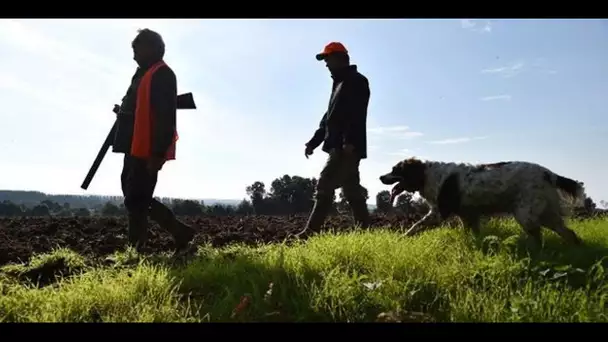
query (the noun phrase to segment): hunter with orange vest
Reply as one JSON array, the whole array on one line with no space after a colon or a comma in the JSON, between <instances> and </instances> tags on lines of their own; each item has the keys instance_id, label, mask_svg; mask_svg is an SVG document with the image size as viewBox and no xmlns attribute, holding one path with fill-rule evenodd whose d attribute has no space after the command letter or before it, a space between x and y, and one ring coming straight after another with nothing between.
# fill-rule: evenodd
<instances>
[{"instance_id":1,"label":"hunter with orange vest","mask_svg":"<svg viewBox=\"0 0 608 342\"><path fill-rule=\"evenodd\" d=\"M158 173L166 161L175 159L177 136L176 128L177 92L176 76L172 70L163 60L165 49L164 42L159 34L147 28L139 31L132 44L134 59L139 66L123 99L117 117L117 125L112 152L125 154L121 179L124 202L129 217L128 242L140 251L147 241L148 215L162 227L173 235L178 250L187 246L194 236L193 229L178 220L170 209L152 197L157 181Z\"/></svg>"}]
</instances>

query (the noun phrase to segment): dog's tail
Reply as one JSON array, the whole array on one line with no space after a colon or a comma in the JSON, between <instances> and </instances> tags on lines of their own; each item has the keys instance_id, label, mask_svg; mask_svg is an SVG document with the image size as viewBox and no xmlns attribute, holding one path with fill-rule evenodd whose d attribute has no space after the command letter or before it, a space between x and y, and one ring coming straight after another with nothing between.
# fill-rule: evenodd
<instances>
[{"instance_id":1,"label":"dog's tail","mask_svg":"<svg viewBox=\"0 0 608 342\"><path fill-rule=\"evenodd\" d=\"M555 185L562 190L571 196L577 198L584 195L584 189L583 184L569 178L558 175L557 176Z\"/></svg>"},{"instance_id":2,"label":"dog's tail","mask_svg":"<svg viewBox=\"0 0 608 342\"><path fill-rule=\"evenodd\" d=\"M559 190L565 194L569 197L571 204L576 207L580 207L584 206L584 202L586 198L585 188L583 182L579 182L572 179L548 172L545 176L548 181Z\"/></svg>"}]
</instances>

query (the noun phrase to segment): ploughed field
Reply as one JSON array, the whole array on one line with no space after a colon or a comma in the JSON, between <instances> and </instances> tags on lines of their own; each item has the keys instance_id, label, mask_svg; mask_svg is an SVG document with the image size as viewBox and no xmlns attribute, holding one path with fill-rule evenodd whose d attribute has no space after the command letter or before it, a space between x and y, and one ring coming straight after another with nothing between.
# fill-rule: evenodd
<instances>
[{"instance_id":1,"label":"ploughed field","mask_svg":"<svg viewBox=\"0 0 608 342\"><path fill-rule=\"evenodd\" d=\"M124 249L127 242L127 221L125 217L78 217L74 218L48 217L41 218L33 217L24 217L20 218L0 218L0 265L12 262L19 262L27 260L34 255L49 252L57 248L67 248L80 254L92 257L102 257ZM249 216L243 217L231 216L179 217L183 222L193 227L197 231L193 246L208 243L217 248L233 243L255 244L290 241L306 225L307 215L296 216ZM174 246L172 238L169 233L159 228L157 224L150 220L150 227L147 246L145 251L149 253L171 251ZM398 216L388 216L372 215L372 227L397 227L410 225L422 215ZM353 222L350 216L329 216L323 229L342 231L352 229Z\"/></svg>"}]
</instances>

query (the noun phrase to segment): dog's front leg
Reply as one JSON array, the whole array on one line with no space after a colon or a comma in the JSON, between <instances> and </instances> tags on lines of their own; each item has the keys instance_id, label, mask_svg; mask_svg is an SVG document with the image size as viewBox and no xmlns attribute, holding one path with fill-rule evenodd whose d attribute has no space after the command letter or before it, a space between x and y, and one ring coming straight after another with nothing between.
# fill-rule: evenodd
<instances>
[{"instance_id":1,"label":"dog's front leg","mask_svg":"<svg viewBox=\"0 0 608 342\"><path fill-rule=\"evenodd\" d=\"M429 229L428 222L430 221L431 217L435 215L436 211L435 207L429 204L430 210L425 216L415 223L412 226L409 230L405 232L404 236L412 236L421 232Z\"/></svg>"}]
</instances>

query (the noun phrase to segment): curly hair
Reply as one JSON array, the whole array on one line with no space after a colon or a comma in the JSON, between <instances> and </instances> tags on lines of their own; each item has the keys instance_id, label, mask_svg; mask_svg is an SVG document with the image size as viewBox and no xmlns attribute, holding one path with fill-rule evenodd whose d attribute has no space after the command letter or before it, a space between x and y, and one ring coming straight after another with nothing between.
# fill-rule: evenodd
<instances>
[{"instance_id":1,"label":"curly hair","mask_svg":"<svg viewBox=\"0 0 608 342\"><path fill-rule=\"evenodd\" d=\"M165 53L165 44L160 34L156 32L146 28L144 29L139 29L137 35L133 41L132 46L143 44L148 46L152 48L155 52L158 57L162 59Z\"/></svg>"}]
</instances>

